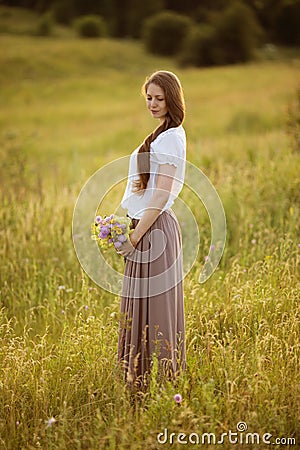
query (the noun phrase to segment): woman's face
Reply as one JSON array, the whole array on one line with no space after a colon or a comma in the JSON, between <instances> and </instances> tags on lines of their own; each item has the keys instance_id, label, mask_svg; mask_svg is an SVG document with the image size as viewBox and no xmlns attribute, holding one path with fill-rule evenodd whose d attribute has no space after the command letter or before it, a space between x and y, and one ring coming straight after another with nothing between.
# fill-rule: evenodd
<instances>
[{"instance_id":1,"label":"woman's face","mask_svg":"<svg viewBox=\"0 0 300 450\"><path fill-rule=\"evenodd\" d=\"M159 119L163 121L168 111L166 104L165 97L165 95L163 89L157 85L153 83L152 83L147 87L146 98L147 108L149 109L152 115L152 117Z\"/></svg>"}]
</instances>

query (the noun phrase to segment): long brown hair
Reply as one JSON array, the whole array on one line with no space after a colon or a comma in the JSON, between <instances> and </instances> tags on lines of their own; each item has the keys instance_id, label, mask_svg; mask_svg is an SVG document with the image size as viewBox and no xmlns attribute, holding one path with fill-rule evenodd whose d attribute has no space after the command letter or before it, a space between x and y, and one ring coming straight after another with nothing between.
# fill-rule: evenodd
<instances>
[{"instance_id":1,"label":"long brown hair","mask_svg":"<svg viewBox=\"0 0 300 450\"><path fill-rule=\"evenodd\" d=\"M181 125L184 119L185 111L185 105L182 87L178 78L174 73L167 71L157 71L147 78L142 88L143 95L146 96L149 85L153 83L158 86L163 90L165 98L167 110L168 111L164 119L164 122L159 126L150 134L146 138L138 150L137 159L137 164L139 176L139 179L134 181L134 192L141 194L146 189L148 181L150 177L150 145L153 140L157 138L159 134L168 129Z\"/></svg>"}]
</instances>

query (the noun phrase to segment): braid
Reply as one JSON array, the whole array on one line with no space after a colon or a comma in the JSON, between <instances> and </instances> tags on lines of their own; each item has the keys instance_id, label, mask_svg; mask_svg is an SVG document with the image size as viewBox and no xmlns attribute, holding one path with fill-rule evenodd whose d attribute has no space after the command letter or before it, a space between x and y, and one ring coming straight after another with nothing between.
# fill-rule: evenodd
<instances>
[{"instance_id":1,"label":"braid","mask_svg":"<svg viewBox=\"0 0 300 450\"><path fill-rule=\"evenodd\" d=\"M138 150L137 159L137 164L139 179L133 182L133 191L141 195L146 188L150 175L150 144L163 132L171 128L178 127L184 121L185 109L184 98L182 88L179 80L174 73L167 71L159 71L152 74L145 82L142 88L142 93L146 96L148 87L151 83L155 84L162 88L164 92L168 111L162 124L155 129L152 133L148 135Z\"/></svg>"},{"instance_id":2,"label":"braid","mask_svg":"<svg viewBox=\"0 0 300 450\"><path fill-rule=\"evenodd\" d=\"M177 123L172 120L168 113L163 123L159 126L151 133L147 136L138 151L137 158L137 164L139 176L139 180L135 180L133 183L134 187L134 192L143 194L142 193L147 186L148 181L150 177L150 144L163 132L170 128L176 127L180 125L180 123Z\"/></svg>"}]
</instances>

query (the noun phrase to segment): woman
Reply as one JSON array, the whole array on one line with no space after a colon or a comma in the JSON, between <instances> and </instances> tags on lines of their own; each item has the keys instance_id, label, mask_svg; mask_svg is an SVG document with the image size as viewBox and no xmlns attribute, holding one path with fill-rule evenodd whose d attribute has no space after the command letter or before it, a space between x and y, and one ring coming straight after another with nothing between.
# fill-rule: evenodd
<instances>
[{"instance_id":1,"label":"woman","mask_svg":"<svg viewBox=\"0 0 300 450\"><path fill-rule=\"evenodd\" d=\"M118 347L118 361L123 364L127 383L140 388L147 386L148 378L155 354L158 361L159 374L163 377L174 379L179 372L185 369L185 345L182 252L182 245L179 225L174 213L170 208L183 187L186 155L186 135L182 126L185 110L183 92L177 76L167 71L157 71L146 80L143 89L147 106L153 117L159 120L160 124L131 155L127 186L122 201L122 207L128 210L128 215L132 220L133 232L118 252L126 258L121 301L121 318Z\"/></svg>"}]
</instances>

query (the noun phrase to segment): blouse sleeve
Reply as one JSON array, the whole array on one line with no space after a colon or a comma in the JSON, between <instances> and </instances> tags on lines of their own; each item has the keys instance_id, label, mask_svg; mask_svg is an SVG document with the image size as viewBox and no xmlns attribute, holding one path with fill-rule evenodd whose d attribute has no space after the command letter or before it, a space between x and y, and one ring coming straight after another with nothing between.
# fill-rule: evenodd
<instances>
[{"instance_id":1,"label":"blouse sleeve","mask_svg":"<svg viewBox=\"0 0 300 450\"><path fill-rule=\"evenodd\" d=\"M185 144L183 139L175 133L170 132L163 135L159 136L156 140L151 143L151 151L150 153L152 160L158 164L169 164L173 165L177 167L181 164L185 158Z\"/></svg>"}]
</instances>

